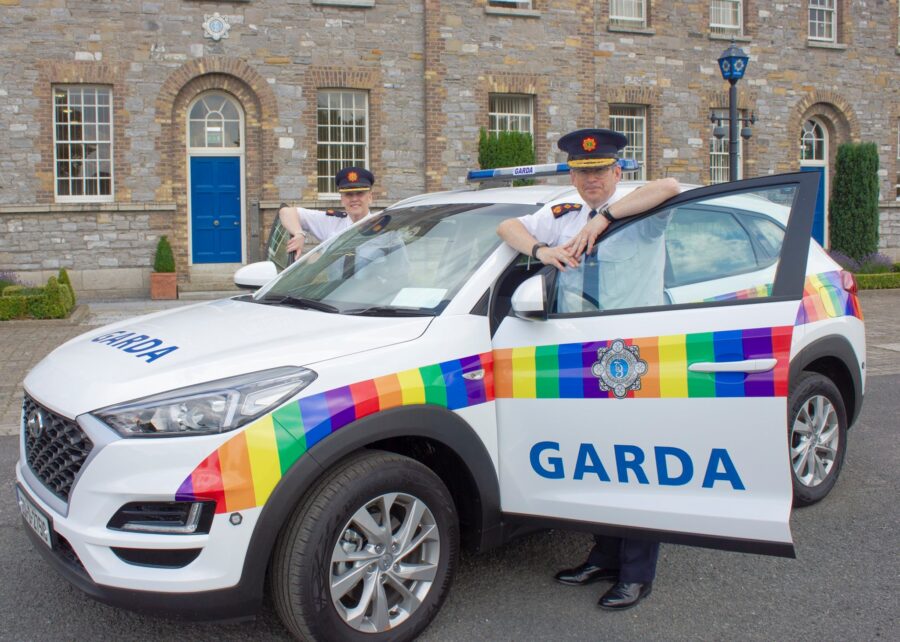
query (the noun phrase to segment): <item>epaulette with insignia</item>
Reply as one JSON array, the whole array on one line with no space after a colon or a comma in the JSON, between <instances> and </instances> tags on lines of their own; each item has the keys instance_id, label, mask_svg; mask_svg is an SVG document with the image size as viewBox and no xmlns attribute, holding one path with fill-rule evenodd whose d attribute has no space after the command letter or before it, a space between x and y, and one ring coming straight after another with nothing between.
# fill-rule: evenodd
<instances>
[{"instance_id":1,"label":"epaulette with insignia","mask_svg":"<svg viewBox=\"0 0 900 642\"><path fill-rule=\"evenodd\" d=\"M552 206L551 210L553 214L554 218L559 218L572 211L578 211L582 208L582 204L578 203L561 203Z\"/></svg>"},{"instance_id":2,"label":"epaulette with insignia","mask_svg":"<svg viewBox=\"0 0 900 642\"><path fill-rule=\"evenodd\" d=\"M331 216L339 218L346 218L348 214L344 211L338 211L333 209L329 209L325 211L327 216Z\"/></svg>"}]
</instances>

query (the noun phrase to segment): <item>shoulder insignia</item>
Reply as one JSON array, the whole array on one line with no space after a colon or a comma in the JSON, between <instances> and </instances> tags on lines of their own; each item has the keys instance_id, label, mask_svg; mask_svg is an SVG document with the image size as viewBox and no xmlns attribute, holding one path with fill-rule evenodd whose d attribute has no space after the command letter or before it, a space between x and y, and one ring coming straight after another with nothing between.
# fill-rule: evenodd
<instances>
[{"instance_id":1,"label":"shoulder insignia","mask_svg":"<svg viewBox=\"0 0 900 642\"><path fill-rule=\"evenodd\" d=\"M329 209L325 211L326 216L331 216L339 218L346 218L348 214L344 211L338 211L333 209Z\"/></svg>"},{"instance_id":2,"label":"shoulder insignia","mask_svg":"<svg viewBox=\"0 0 900 642\"><path fill-rule=\"evenodd\" d=\"M560 203L552 206L551 210L554 218L559 218L572 211L579 211L582 207L582 203Z\"/></svg>"}]
</instances>

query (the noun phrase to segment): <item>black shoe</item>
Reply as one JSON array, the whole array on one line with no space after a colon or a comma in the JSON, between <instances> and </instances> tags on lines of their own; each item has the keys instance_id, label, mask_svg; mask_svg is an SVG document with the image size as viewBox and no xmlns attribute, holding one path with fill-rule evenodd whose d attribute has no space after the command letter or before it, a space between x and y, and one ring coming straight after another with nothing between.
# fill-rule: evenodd
<instances>
[{"instance_id":1,"label":"black shoe","mask_svg":"<svg viewBox=\"0 0 900 642\"><path fill-rule=\"evenodd\" d=\"M639 582L618 582L602 596L598 602L598 607L608 610L622 610L634 607L644 598L650 594L652 589L652 582L641 583Z\"/></svg>"},{"instance_id":2,"label":"black shoe","mask_svg":"<svg viewBox=\"0 0 900 642\"><path fill-rule=\"evenodd\" d=\"M586 562L578 567L562 570L555 575L555 579L562 584L579 586L593 583L598 581L609 580L618 581L618 570L600 567Z\"/></svg>"}]
</instances>

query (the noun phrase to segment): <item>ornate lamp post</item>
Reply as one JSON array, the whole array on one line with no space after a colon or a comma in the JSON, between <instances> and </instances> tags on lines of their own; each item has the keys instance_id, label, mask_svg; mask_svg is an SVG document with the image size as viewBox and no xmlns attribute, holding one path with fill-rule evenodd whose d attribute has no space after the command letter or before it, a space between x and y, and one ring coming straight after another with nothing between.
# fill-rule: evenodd
<instances>
[{"instance_id":1,"label":"ornate lamp post","mask_svg":"<svg viewBox=\"0 0 900 642\"><path fill-rule=\"evenodd\" d=\"M730 83L729 98L729 181L737 181L738 149L738 124L739 120L737 114L737 82L744 76L749 58L742 49L738 47L732 38L731 44L718 59L719 66L723 79ZM741 133L745 138L749 138L751 134L749 126L745 126ZM755 118L751 117L750 122L755 122ZM721 130L720 124L715 130Z\"/></svg>"}]
</instances>

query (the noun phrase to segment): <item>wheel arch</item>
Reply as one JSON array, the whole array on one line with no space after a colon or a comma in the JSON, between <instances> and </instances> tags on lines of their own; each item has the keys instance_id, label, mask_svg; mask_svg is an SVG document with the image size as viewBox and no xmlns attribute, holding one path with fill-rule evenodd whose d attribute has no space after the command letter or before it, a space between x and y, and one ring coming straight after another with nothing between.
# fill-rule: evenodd
<instances>
[{"instance_id":1,"label":"wheel arch","mask_svg":"<svg viewBox=\"0 0 900 642\"><path fill-rule=\"evenodd\" d=\"M804 348L792 359L789 376L791 382L796 381L803 371L817 372L830 379L841 393L847 413L848 427L851 427L857 418L861 409L863 399L862 378L858 365L856 353L848 340L844 337L832 336L816 340Z\"/></svg>"},{"instance_id":2,"label":"wheel arch","mask_svg":"<svg viewBox=\"0 0 900 642\"><path fill-rule=\"evenodd\" d=\"M484 444L469 424L455 413L442 407L424 405L391 409L370 415L344 427L315 445L286 472L265 504L254 529L244 562L240 583L262 595L266 572L276 539L299 501L328 469L337 462L365 448L380 449L408 456L426 465L442 479L449 489L458 508L464 545L475 551L485 550L501 543L502 531L499 482L493 462Z\"/></svg>"}]
</instances>

